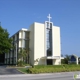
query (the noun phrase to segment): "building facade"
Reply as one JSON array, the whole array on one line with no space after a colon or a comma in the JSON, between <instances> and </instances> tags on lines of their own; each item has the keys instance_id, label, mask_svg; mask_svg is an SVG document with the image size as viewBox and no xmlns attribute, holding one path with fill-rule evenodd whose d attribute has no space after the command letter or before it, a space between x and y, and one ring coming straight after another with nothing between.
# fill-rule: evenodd
<instances>
[{"instance_id":1,"label":"building facade","mask_svg":"<svg viewBox=\"0 0 80 80\"><path fill-rule=\"evenodd\" d=\"M18 60L17 61L19 49L24 48L28 49L29 47L29 31L26 29L23 28L20 30L12 36L11 37L13 41L12 44L14 47L15 48L11 49L9 53L5 53L5 64L16 64L16 63Z\"/></svg>"},{"instance_id":2,"label":"building facade","mask_svg":"<svg viewBox=\"0 0 80 80\"><path fill-rule=\"evenodd\" d=\"M32 65L60 65L61 63L61 59L64 59L61 56L61 47L60 32L60 27L56 26L54 26L52 22L51 23L49 18L49 21L45 21L45 23L44 24L35 22L31 25L29 29L25 29L23 28L20 30L10 38L14 39L13 40L13 41L12 45L17 47L13 49L11 49L10 53L5 54L5 64L16 64L18 55L18 52L20 48L25 48L29 50L29 53L27 57L28 57L26 61L28 61L26 62ZM49 17L50 19L50 16Z\"/></svg>"}]
</instances>

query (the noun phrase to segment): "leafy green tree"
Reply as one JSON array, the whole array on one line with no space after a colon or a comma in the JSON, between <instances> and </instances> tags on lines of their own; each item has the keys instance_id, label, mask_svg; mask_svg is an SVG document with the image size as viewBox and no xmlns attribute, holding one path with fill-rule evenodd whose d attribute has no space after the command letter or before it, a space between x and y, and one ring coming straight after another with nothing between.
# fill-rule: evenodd
<instances>
[{"instance_id":1,"label":"leafy green tree","mask_svg":"<svg viewBox=\"0 0 80 80\"><path fill-rule=\"evenodd\" d=\"M7 53L8 53L11 48L12 48L12 43L11 45L12 40L9 36L9 34L7 30L8 29L3 29L0 25L0 54Z\"/></svg>"},{"instance_id":2,"label":"leafy green tree","mask_svg":"<svg viewBox=\"0 0 80 80\"><path fill-rule=\"evenodd\" d=\"M69 55L65 55L64 59L61 60L62 64L68 64L68 62L70 58L70 56Z\"/></svg>"},{"instance_id":3,"label":"leafy green tree","mask_svg":"<svg viewBox=\"0 0 80 80\"><path fill-rule=\"evenodd\" d=\"M80 57L78 57L78 62L80 65Z\"/></svg>"},{"instance_id":4,"label":"leafy green tree","mask_svg":"<svg viewBox=\"0 0 80 80\"><path fill-rule=\"evenodd\" d=\"M22 61L26 60L26 58L28 54L28 50L20 48L20 49L18 53L18 61L20 59Z\"/></svg>"}]
</instances>

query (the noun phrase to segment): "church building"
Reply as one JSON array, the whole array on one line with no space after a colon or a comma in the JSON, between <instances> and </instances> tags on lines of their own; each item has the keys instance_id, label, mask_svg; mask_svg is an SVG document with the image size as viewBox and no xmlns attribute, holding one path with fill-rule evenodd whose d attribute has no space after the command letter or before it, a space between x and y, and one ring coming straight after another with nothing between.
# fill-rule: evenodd
<instances>
[{"instance_id":1,"label":"church building","mask_svg":"<svg viewBox=\"0 0 80 80\"><path fill-rule=\"evenodd\" d=\"M33 65L61 65L61 59L63 59L63 57L61 57L61 46L60 31L60 27L56 26L53 25L53 22L50 21L51 17L50 18L50 13L48 17L49 19L49 21L46 21L43 23L34 22L32 25L30 25L29 29L22 28L22 29L17 32L12 36L10 37L13 39L13 43L12 44L17 47L15 49L11 49L11 51L9 53L5 54L5 64L16 64L18 55L18 52L20 48L27 48L29 51L29 53L27 57L27 63Z\"/></svg>"}]
</instances>

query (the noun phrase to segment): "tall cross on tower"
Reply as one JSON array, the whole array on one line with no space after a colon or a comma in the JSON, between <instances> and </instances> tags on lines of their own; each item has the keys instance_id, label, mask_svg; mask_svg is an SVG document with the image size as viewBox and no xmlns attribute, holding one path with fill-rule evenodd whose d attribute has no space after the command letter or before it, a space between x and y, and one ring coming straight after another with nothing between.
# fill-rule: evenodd
<instances>
[{"instance_id":1,"label":"tall cross on tower","mask_svg":"<svg viewBox=\"0 0 80 80\"><path fill-rule=\"evenodd\" d=\"M50 19L53 17L50 17L50 13L47 17L49 19L48 24L49 24L48 27L50 30Z\"/></svg>"},{"instance_id":2,"label":"tall cross on tower","mask_svg":"<svg viewBox=\"0 0 80 80\"><path fill-rule=\"evenodd\" d=\"M50 23L50 19L53 17L50 17L50 13L47 17L49 19L49 23Z\"/></svg>"}]
</instances>

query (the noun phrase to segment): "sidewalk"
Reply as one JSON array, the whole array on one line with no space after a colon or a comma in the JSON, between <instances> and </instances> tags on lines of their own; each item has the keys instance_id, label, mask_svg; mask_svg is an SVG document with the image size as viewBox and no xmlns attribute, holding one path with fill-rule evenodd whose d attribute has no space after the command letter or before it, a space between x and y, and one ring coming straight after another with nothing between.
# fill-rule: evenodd
<instances>
[{"instance_id":1,"label":"sidewalk","mask_svg":"<svg viewBox=\"0 0 80 80\"><path fill-rule=\"evenodd\" d=\"M16 74L4 75L0 75L0 79L2 77L26 77L29 76L27 77L32 76L37 76L50 75L68 75L73 74L74 76L75 73L79 74L80 72L80 71L76 71L74 72L66 72L54 73L46 73L34 74Z\"/></svg>"}]
</instances>

